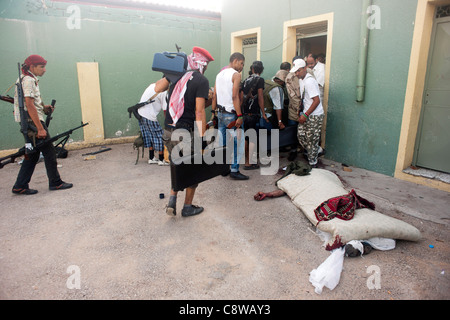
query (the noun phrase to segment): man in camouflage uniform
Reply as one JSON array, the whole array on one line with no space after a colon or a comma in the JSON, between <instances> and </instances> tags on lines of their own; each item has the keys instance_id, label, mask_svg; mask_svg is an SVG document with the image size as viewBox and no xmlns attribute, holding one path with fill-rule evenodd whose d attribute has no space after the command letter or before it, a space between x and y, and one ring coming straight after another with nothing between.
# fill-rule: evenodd
<instances>
[{"instance_id":1,"label":"man in camouflage uniform","mask_svg":"<svg viewBox=\"0 0 450 320\"><path fill-rule=\"evenodd\" d=\"M319 152L321 148L319 146L324 116L324 112L320 98L319 86L316 79L312 75L308 73L305 61L302 59L298 59L294 61L294 66L290 72L294 73L300 79L300 91L303 101L304 106L299 115L298 135L299 142L307 152L308 162L313 167L317 167Z\"/></svg>"}]
</instances>

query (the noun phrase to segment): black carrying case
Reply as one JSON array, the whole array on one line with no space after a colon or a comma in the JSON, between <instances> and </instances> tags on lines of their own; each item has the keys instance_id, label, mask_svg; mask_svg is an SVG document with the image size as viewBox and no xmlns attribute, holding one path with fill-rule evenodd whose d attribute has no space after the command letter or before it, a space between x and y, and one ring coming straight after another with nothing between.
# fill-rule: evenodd
<instances>
[{"instance_id":1,"label":"black carrying case","mask_svg":"<svg viewBox=\"0 0 450 320\"><path fill-rule=\"evenodd\" d=\"M230 171L230 166L226 159L227 147L218 147L211 150L206 149L204 153L211 152L211 156L223 160L219 163L207 164L202 156L202 162L197 164L195 162L195 155L181 157L176 161L180 164L171 163L170 167L171 173L171 179L172 189L175 191L181 191L188 187L205 181L220 175L227 175Z\"/></svg>"}]
</instances>

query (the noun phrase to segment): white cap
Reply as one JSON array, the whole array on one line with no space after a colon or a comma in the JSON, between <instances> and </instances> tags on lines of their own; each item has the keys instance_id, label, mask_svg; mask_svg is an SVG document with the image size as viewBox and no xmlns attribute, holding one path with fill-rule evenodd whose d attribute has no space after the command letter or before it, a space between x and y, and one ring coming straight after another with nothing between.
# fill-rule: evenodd
<instances>
[{"instance_id":1,"label":"white cap","mask_svg":"<svg viewBox=\"0 0 450 320\"><path fill-rule=\"evenodd\" d=\"M295 73L298 69L305 67L306 67L306 62L302 59L296 59L293 63L294 66L293 67L290 71L291 73Z\"/></svg>"}]
</instances>

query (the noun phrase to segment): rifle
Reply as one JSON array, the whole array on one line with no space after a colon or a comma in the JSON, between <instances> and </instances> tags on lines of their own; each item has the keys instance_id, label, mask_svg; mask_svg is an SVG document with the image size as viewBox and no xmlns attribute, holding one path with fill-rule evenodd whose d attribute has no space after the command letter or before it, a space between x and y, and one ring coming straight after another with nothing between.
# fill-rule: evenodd
<instances>
[{"instance_id":1,"label":"rifle","mask_svg":"<svg viewBox=\"0 0 450 320\"><path fill-rule=\"evenodd\" d=\"M67 142L71 134L76 130L85 126L90 123L81 123L81 125L79 126L47 139L37 142L34 150L32 151L36 152L36 150L50 143L52 143L62 138L64 138L55 145L55 148L61 144L63 149L66 142ZM29 154L25 146L21 148L20 147L19 151L13 154L0 158L0 169L3 168L6 164L13 163L16 158Z\"/></svg>"},{"instance_id":2,"label":"rifle","mask_svg":"<svg viewBox=\"0 0 450 320\"><path fill-rule=\"evenodd\" d=\"M8 96L10 95L4 96L0 95L0 100L1 100L14 104L14 97ZM53 111L50 111L47 115L45 123L47 127L47 129L52 118L51 115ZM51 104L53 108L55 106L56 100L53 99Z\"/></svg>"},{"instance_id":3,"label":"rifle","mask_svg":"<svg viewBox=\"0 0 450 320\"><path fill-rule=\"evenodd\" d=\"M112 148L101 148L100 150L88 153L82 154L82 156L93 155L94 155L104 152L112 150Z\"/></svg>"},{"instance_id":4,"label":"rifle","mask_svg":"<svg viewBox=\"0 0 450 320\"><path fill-rule=\"evenodd\" d=\"M47 128L48 128L50 122L52 118L52 116L51 116L53 111L51 109L47 115L45 123ZM52 107L54 107L56 102L57 101L53 99L51 103Z\"/></svg>"},{"instance_id":5,"label":"rifle","mask_svg":"<svg viewBox=\"0 0 450 320\"><path fill-rule=\"evenodd\" d=\"M141 120L142 118L142 116L138 113L138 109L142 107L148 103L150 103L148 102L142 102L144 103L139 103L134 105L134 106L129 107L127 110L129 114L129 118L131 118L131 114L133 114L136 118L137 120ZM154 100L150 101L150 102L154 102Z\"/></svg>"},{"instance_id":6,"label":"rifle","mask_svg":"<svg viewBox=\"0 0 450 320\"><path fill-rule=\"evenodd\" d=\"M18 63L19 78L17 84L16 82L18 97L18 102L19 106L21 131L24 137L25 141L25 154L32 152L34 148L32 143L28 135L29 124L28 123L28 115L27 111L25 111L24 101L24 97L22 85L21 68L20 63Z\"/></svg>"},{"instance_id":7,"label":"rifle","mask_svg":"<svg viewBox=\"0 0 450 320\"><path fill-rule=\"evenodd\" d=\"M147 100L147 101L136 104L135 105L128 108L127 110L129 114L129 118L131 118L131 114L133 113L133 115L137 118L135 119L141 120L142 118L142 116L138 113L138 109L146 105L154 102L156 100L152 100L160 93L158 92L156 92L152 97Z\"/></svg>"},{"instance_id":8,"label":"rifle","mask_svg":"<svg viewBox=\"0 0 450 320\"><path fill-rule=\"evenodd\" d=\"M0 95L0 100L1 100L14 104L14 97L12 97L8 95L4 96Z\"/></svg>"},{"instance_id":9,"label":"rifle","mask_svg":"<svg viewBox=\"0 0 450 320\"><path fill-rule=\"evenodd\" d=\"M8 95L4 96L0 95L0 100L2 100L9 103L14 104L14 97L12 97ZM51 109L48 115L47 113L47 115L45 123L47 127L47 129L52 118L51 115L53 111ZM51 102L52 107L54 107L56 102L56 100L52 100L52 104Z\"/></svg>"}]
</instances>

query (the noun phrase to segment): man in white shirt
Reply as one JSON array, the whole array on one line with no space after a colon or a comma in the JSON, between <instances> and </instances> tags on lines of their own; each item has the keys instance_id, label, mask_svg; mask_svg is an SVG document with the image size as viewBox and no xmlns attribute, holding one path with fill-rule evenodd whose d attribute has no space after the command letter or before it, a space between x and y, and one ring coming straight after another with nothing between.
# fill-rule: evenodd
<instances>
[{"instance_id":1,"label":"man in white shirt","mask_svg":"<svg viewBox=\"0 0 450 320\"><path fill-rule=\"evenodd\" d=\"M308 160L309 164L313 167L317 167L318 157L320 146L319 146L324 116L324 112L320 98L320 94L319 85L316 79L312 75L307 72L307 67L305 61L302 59L298 59L294 61L294 66L291 70L300 80L300 92L303 99L304 106L299 116L298 136L299 142L307 152Z\"/></svg>"},{"instance_id":2,"label":"man in white shirt","mask_svg":"<svg viewBox=\"0 0 450 320\"><path fill-rule=\"evenodd\" d=\"M264 102L265 114L266 118L260 117L260 127L270 130L277 127L281 130L285 128L285 126L282 121L282 113L284 106L284 91L285 81L287 76L289 72L285 70L279 70L273 78L272 80L266 80L264 87Z\"/></svg>"},{"instance_id":3,"label":"man in white shirt","mask_svg":"<svg viewBox=\"0 0 450 320\"><path fill-rule=\"evenodd\" d=\"M233 143L233 157L230 169L230 178L237 180L247 180L249 177L239 172L239 165L245 152L245 140L240 97L239 92L241 79L241 75L245 62L245 57L240 53L236 52L231 55L229 61L229 65L221 70L216 77L214 96L212 104L212 110L218 110L218 126L220 141L221 145L225 145L229 142Z\"/></svg>"},{"instance_id":4,"label":"man in white shirt","mask_svg":"<svg viewBox=\"0 0 450 320\"><path fill-rule=\"evenodd\" d=\"M318 60L317 56L311 55L309 55L306 62L307 62L307 67L311 69L312 70L317 81L319 86L320 94L320 98L321 102L323 101L323 97L325 81L325 65L321 62Z\"/></svg>"},{"instance_id":5,"label":"man in white shirt","mask_svg":"<svg viewBox=\"0 0 450 320\"><path fill-rule=\"evenodd\" d=\"M149 157L148 164L157 164L161 166L166 166L170 164L164 160L164 146L162 138L163 131L157 119L158 114L160 113L161 109L165 111L167 106L166 95L167 97L167 91L161 92L156 92L155 89L156 84L154 82L145 90L140 100L140 103L147 102L149 103L138 109L138 113L142 117L139 121L139 126L141 130L145 148L149 148ZM158 152L158 156L157 158L154 151Z\"/></svg>"}]
</instances>

